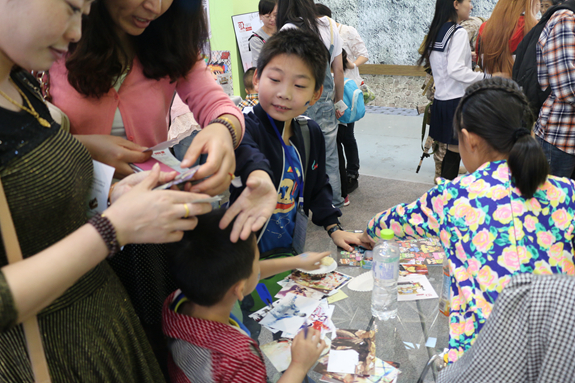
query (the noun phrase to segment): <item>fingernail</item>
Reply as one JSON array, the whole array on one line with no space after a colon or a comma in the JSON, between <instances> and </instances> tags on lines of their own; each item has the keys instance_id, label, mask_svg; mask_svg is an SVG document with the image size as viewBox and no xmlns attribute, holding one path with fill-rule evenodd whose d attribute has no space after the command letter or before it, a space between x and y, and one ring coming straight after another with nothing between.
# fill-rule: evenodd
<instances>
[{"instance_id":1,"label":"fingernail","mask_svg":"<svg viewBox=\"0 0 575 383\"><path fill-rule=\"evenodd\" d=\"M182 161L180 165L182 168L186 168L190 166L191 165L189 160L186 159Z\"/></svg>"}]
</instances>

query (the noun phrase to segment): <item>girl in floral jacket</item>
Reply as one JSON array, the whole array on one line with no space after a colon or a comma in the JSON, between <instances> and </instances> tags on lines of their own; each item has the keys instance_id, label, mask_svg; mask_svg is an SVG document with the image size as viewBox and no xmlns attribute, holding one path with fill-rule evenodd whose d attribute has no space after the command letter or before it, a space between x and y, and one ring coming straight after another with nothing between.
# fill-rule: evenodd
<instances>
[{"instance_id":1,"label":"girl in floral jacket","mask_svg":"<svg viewBox=\"0 0 575 383\"><path fill-rule=\"evenodd\" d=\"M546 274L556 273L575 274L573 245L575 222L575 185L572 180L548 176L548 166L544 154L532 136L533 117L530 112L527 100L514 81L501 78L490 78L469 86L455 113L454 125L459 137L461 157L470 173L450 181L445 180L411 204L401 204L378 214L369 222L363 241L378 237L381 229L392 228L398 238L434 236L440 237L448 258L451 277L451 297L449 361L454 362L470 347L487 319L498 296L512 276L521 273Z\"/></svg>"}]
</instances>

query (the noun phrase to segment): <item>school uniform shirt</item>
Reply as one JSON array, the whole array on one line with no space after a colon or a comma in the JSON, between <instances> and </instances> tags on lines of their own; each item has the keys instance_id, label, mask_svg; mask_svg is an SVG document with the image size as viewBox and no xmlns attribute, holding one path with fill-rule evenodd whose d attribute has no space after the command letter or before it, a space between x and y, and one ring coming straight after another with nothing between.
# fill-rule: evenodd
<instances>
[{"instance_id":1,"label":"school uniform shirt","mask_svg":"<svg viewBox=\"0 0 575 383\"><path fill-rule=\"evenodd\" d=\"M449 100L460 98L464 95L466 88L473 83L481 80L485 77L483 73L472 71L471 51L467 31L453 23L446 23L442 28L439 33L446 37L438 42L434 42L434 50L431 51L429 59L436 89L435 92L435 99L442 100ZM455 29L454 33L450 29Z\"/></svg>"},{"instance_id":2,"label":"school uniform shirt","mask_svg":"<svg viewBox=\"0 0 575 383\"><path fill-rule=\"evenodd\" d=\"M572 11L565 9L554 13L545 26L536 45L538 80L542 90L551 87L551 93L542 106L534 130L536 135L564 152L575 155L575 71L574 67L575 57L575 16Z\"/></svg>"},{"instance_id":3,"label":"school uniform shirt","mask_svg":"<svg viewBox=\"0 0 575 383\"><path fill-rule=\"evenodd\" d=\"M168 339L169 356L168 363L170 378L173 383L207 383L211 382L226 383L265 383L267 378L265 364L260 350L256 343L239 327L237 321L230 321L229 325L179 314L172 304L177 300L181 293L178 289L166 299L163 309L163 330Z\"/></svg>"},{"instance_id":4,"label":"school uniform shirt","mask_svg":"<svg viewBox=\"0 0 575 383\"><path fill-rule=\"evenodd\" d=\"M413 203L399 205L376 215L368 224L368 235L378 237L382 229L391 228L397 238L439 236L448 258L451 278L451 310L449 320L449 343L448 360L453 363L472 345L491 312L498 295L514 275L525 273L540 274L575 274L573 241L575 225L575 184L572 180L550 176L531 199L524 199L514 183L506 160L484 163L473 173L448 181L444 180Z\"/></svg>"}]
</instances>

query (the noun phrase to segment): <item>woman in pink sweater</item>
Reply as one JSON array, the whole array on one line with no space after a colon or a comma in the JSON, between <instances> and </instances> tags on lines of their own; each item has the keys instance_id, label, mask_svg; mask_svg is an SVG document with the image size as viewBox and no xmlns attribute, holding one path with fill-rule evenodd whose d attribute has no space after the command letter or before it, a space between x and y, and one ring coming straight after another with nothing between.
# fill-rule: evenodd
<instances>
[{"instance_id":1,"label":"woman in pink sweater","mask_svg":"<svg viewBox=\"0 0 575 383\"><path fill-rule=\"evenodd\" d=\"M188 106L203 129L194 139L182 162L182 167L191 166L201 154L208 154L207 161L196 174L196 179L208 178L191 189L213 195L221 193L229 187L235 168L234 148L240 144L244 128L243 116L215 81L201 58L201 51L207 41L208 33L201 1L175 0L104 0L93 3L91 13L83 19L82 38L77 44L70 44L70 52L54 52L63 56L50 68L50 92L53 102L70 117L71 131L89 150L93 158L116 168L116 177L123 177L133 172L128 164L146 161L150 155L142 150L167 140L169 111L175 91ZM163 301L176 287L168 274L165 264L165 247L156 245L126 246L111 263L126 288L153 345L161 345L163 341L161 330L161 309ZM240 213L234 225L235 236L247 237L252 230L258 230L258 222L265 222L274 209L269 207L257 208L257 202L265 192L275 190L266 173L267 178L242 180L252 187L252 195L236 206L221 225L226 226L232 215Z\"/></svg>"}]
</instances>

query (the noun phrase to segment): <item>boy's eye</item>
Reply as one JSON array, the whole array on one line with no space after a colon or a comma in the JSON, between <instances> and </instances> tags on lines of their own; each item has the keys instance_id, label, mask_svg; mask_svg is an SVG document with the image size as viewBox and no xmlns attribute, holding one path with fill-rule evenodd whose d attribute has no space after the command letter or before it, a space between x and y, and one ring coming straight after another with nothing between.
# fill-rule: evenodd
<instances>
[{"instance_id":1,"label":"boy's eye","mask_svg":"<svg viewBox=\"0 0 575 383\"><path fill-rule=\"evenodd\" d=\"M68 2L68 4L70 8L73 12L74 13L78 13L82 12L82 9L78 7L70 2Z\"/></svg>"},{"instance_id":2,"label":"boy's eye","mask_svg":"<svg viewBox=\"0 0 575 383\"><path fill-rule=\"evenodd\" d=\"M298 84L294 85L298 88L302 89L306 89L308 87L304 85L296 85Z\"/></svg>"},{"instance_id":3,"label":"boy's eye","mask_svg":"<svg viewBox=\"0 0 575 383\"><path fill-rule=\"evenodd\" d=\"M269 79L273 82L279 82L279 80L274 78L269 77Z\"/></svg>"}]
</instances>

